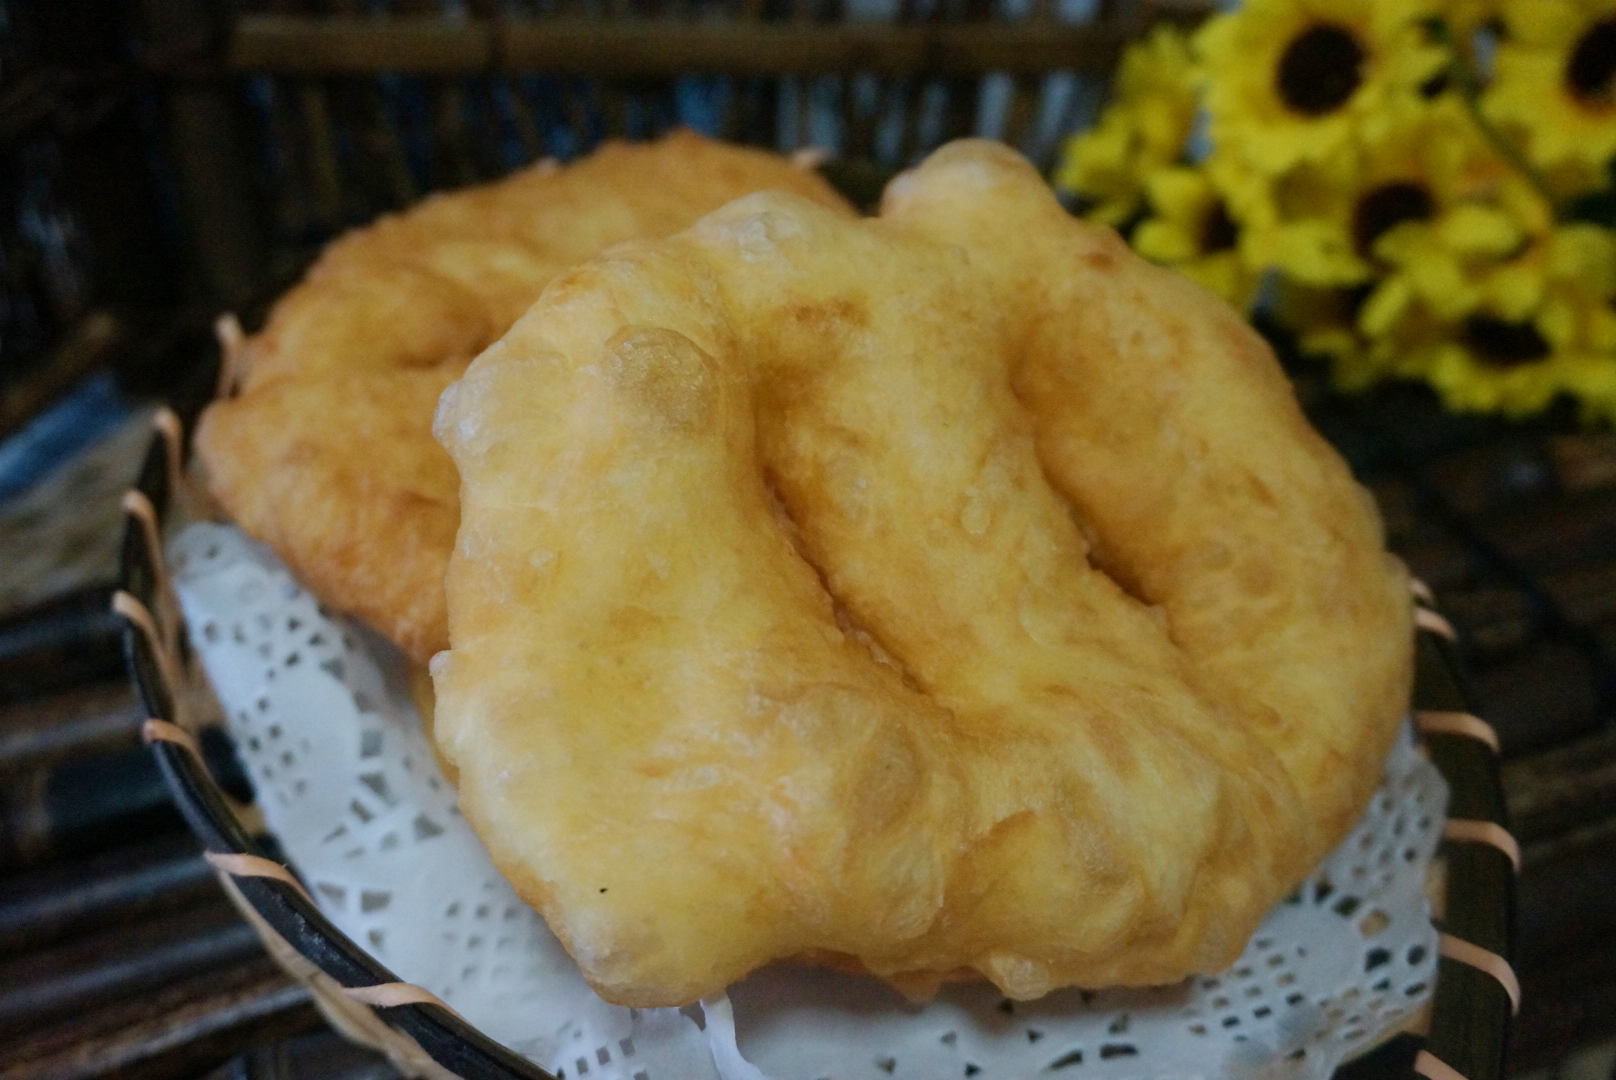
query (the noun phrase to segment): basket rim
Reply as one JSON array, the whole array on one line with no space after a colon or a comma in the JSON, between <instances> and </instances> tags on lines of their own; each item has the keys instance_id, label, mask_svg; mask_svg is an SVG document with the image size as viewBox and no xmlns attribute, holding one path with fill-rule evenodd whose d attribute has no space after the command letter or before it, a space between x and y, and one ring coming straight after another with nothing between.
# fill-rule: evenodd
<instances>
[{"instance_id":1,"label":"basket rim","mask_svg":"<svg viewBox=\"0 0 1616 1080\"><path fill-rule=\"evenodd\" d=\"M1516 886L1514 862L1499 846L1450 835L1438 852L1446 861L1446 912L1436 920L1444 945L1431 1002L1429 1030L1423 1040L1393 1037L1352 1064L1355 1077L1409 1077L1416 1074L1446 1080L1501 1080L1515 998L1494 965L1474 965L1475 950L1492 956L1509 972ZM1496 744L1477 733L1488 732L1452 632L1421 585L1417 590L1416 671L1412 713L1469 717L1475 724L1419 724L1421 744L1451 789L1448 816L1508 829ZM164 409L134 486L157 514L155 531L134 513L125 517L118 589L145 609L147 628L121 608L125 665L142 706L152 720L175 723L176 688L169 686L149 617L165 584L162 552L152 550L150 536L159 538L180 487L185 429ZM299 954L348 991L400 984L400 979L328 920L294 879L231 873L232 882L255 912ZM444 1005L420 1001L366 1006L443 1068L467 1080L557 1080L552 1074L493 1040ZM270 857L244 827L200 755L183 740L147 738L173 802L209 855ZM171 627L176 640L185 648L182 628Z\"/></svg>"}]
</instances>

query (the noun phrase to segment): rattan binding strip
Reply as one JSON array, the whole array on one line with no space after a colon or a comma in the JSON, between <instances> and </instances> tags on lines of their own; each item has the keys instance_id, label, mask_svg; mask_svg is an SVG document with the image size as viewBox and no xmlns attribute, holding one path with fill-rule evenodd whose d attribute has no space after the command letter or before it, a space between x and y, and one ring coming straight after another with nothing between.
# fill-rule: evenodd
<instances>
[{"instance_id":1,"label":"rattan binding strip","mask_svg":"<svg viewBox=\"0 0 1616 1080\"><path fill-rule=\"evenodd\" d=\"M1461 1073L1423 1048L1417 1054L1412 1067L1415 1072L1432 1080L1468 1080Z\"/></svg>"},{"instance_id":2,"label":"rattan binding strip","mask_svg":"<svg viewBox=\"0 0 1616 1080\"><path fill-rule=\"evenodd\" d=\"M1521 855L1519 844L1511 834L1499 824L1489 821L1466 819L1450 819L1444 824L1443 836L1445 840L1464 843L1482 843L1494 847L1509 858L1515 871L1519 873L1521 866Z\"/></svg>"},{"instance_id":3,"label":"rattan binding strip","mask_svg":"<svg viewBox=\"0 0 1616 1080\"><path fill-rule=\"evenodd\" d=\"M215 396L220 399L227 399L237 395L245 378L246 366L245 347L246 335L235 313L228 312L219 316L214 323L215 336L220 350L220 361Z\"/></svg>"},{"instance_id":4,"label":"rattan binding strip","mask_svg":"<svg viewBox=\"0 0 1616 1080\"><path fill-rule=\"evenodd\" d=\"M157 718L149 718L142 725L142 740L149 745L155 742L169 742L183 747L200 760L202 759L201 747L193 735L177 725Z\"/></svg>"},{"instance_id":5,"label":"rattan binding strip","mask_svg":"<svg viewBox=\"0 0 1616 1080\"><path fill-rule=\"evenodd\" d=\"M1464 736L1483 743L1496 755L1500 752L1500 744L1496 731L1480 718L1466 712L1434 710L1415 710L1414 715L1416 726L1422 734L1440 734Z\"/></svg>"},{"instance_id":6,"label":"rattan binding strip","mask_svg":"<svg viewBox=\"0 0 1616 1080\"><path fill-rule=\"evenodd\" d=\"M207 862L217 870L235 877L249 877L266 878L279 881L292 887L308 901L314 903L302 883L284 866L264 857L250 854L205 852L204 856Z\"/></svg>"},{"instance_id":7,"label":"rattan binding strip","mask_svg":"<svg viewBox=\"0 0 1616 1080\"><path fill-rule=\"evenodd\" d=\"M344 987L343 992L347 997L373 1007L389 1008L412 1004L433 1005L454 1014L453 1009L429 991L415 984L404 982L392 982L363 987Z\"/></svg>"},{"instance_id":8,"label":"rattan binding strip","mask_svg":"<svg viewBox=\"0 0 1616 1080\"><path fill-rule=\"evenodd\" d=\"M1513 1013L1518 1013L1521 995L1520 985L1512 967L1507 960L1497 954L1444 932L1440 939L1440 955L1481 971L1495 979L1503 988L1510 999Z\"/></svg>"},{"instance_id":9,"label":"rattan binding strip","mask_svg":"<svg viewBox=\"0 0 1616 1080\"><path fill-rule=\"evenodd\" d=\"M183 474L183 425L177 414L165 404L157 410L153 417L153 426L163 440L168 471L169 488L172 493Z\"/></svg>"},{"instance_id":10,"label":"rattan binding strip","mask_svg":"<svg viewBox=\"0 0 1616 1080\"><path fill-rule=\"evenodd\" d=\"M1418 628L1430 632L1451 642L1457 641L1457 632L1447 619L1433 610L1416 605L1414 616L1415 623Z\"/></svg>"},{"instance_id":11,"label":"rattan binding strip","mask_svg":"<svg viewBox=\"0 0 1616 1080\"><path fill-rule=\"evenodd\" d=\"M182 684L172 653L164 645L163 639L150 612L142 602L127 590L119 589L114 593L111 604L112 610L136 628L145 639L157 666L166 692L172 701Z\"/></svg>"}]
</instances>

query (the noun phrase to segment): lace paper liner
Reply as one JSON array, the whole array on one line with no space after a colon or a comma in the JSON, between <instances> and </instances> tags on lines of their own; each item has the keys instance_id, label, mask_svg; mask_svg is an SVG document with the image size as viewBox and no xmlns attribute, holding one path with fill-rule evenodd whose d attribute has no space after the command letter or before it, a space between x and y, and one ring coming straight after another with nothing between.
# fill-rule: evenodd
<instances>
[{"instance_id":1,"label":"lace paper liner","mask_svg":"<svg viewBox=\"0 0 1616 1080\"><path fill-rule=\"evenodd\" d=\"M1010 1002L985 982L952 986L926 1007L911 1006L878 981L785 963L763 970L698 1008L636 1010L610 1005L595 996L541 918L515 895L459 812L411 703L403 658L386 642L348 619L325 612L269 550L230 526L197 523L172 540L169 555L190 633L268 822L295 868L333 923L400 977L437 994L482 1031L560 1076L598 1080L862 1080L1029 1077L1057 1073L1065 1080L1162 1080L1197 1077L1320 1078L1409 1019L1431 994L1438 950L1423 883L1440 834L1447 787L1404 730L1389 760L1382 785L1356 829L1294 895L1275 907L1229 972L1150 991L1058 992L1036 1002Z\"/></svg>"}]
</instances>

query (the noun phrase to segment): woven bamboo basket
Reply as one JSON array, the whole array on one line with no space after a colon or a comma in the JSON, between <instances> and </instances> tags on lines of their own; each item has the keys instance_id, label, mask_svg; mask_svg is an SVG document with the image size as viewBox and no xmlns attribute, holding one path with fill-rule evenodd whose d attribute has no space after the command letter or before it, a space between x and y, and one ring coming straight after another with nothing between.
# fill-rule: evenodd
<instances>
[{"instance_id":1,"label":"woven bamboo basket","mask_svg":"<svg viewBox=\"0 0 1616 1080\"><path fill-rule=\"evenodd\" d=\"M212 711L193 707L201 686L163 562L161 537L183 490L184 431L178 416L164 409L134 488L125 497L126 522L121 555L121 587L113 606L125 621L125 654L129 672L148 717L145 734L177 805L201 842L223 885L280 965L305 984L332 1025L351 1039L384 1052L406 1075L435 1078L545 1078L548 1073L487 1038L423 990L402 982L324 917L293 873L271 858L254 809L227 795L203 760L197 717ZM1515 882L1495 745L1459 665L1452 627L1439 613L1419 602L1414 710L1425 749L1450 785L1449 830L1437 863L1435 902L1442 934L1442 957L1421 1049L1403 1038L1372 1052L1355 1066L1355 1076L1405 1076L1409 1061L1430 1080L1500 1080L1509 1024L1520 994L1507 964Z\"/></svg>"}]
</instances>

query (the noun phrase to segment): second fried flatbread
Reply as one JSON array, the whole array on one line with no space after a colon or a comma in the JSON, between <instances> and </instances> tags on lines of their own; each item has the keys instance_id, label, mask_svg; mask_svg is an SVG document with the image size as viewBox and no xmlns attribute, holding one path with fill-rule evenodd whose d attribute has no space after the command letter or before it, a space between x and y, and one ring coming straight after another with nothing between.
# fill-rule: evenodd
<instances>
[{"instance_id":1,"label":"second fried flatbread","mask_svg":"<svg viewBox=\"0 0 1616 1080\"><path fill-rule=\"evenodd\" d=\"M611 143L573 166L538 165L497 183L442 196L340 238L275 306L263 331L246 341L235 358L244 392L213 404L203 415L195 443L211 491L246 532L269 544L324 603L357 615L421 662L448 644L442 582L459 516L454 465L430 435L437 396L475 354L509 328L556 274L621 240L674 233L736 197L763 190L789 191L846 215L852 211L821 178L781 157L678 132L652 144Z\"/></svg>"}]
</instances>

